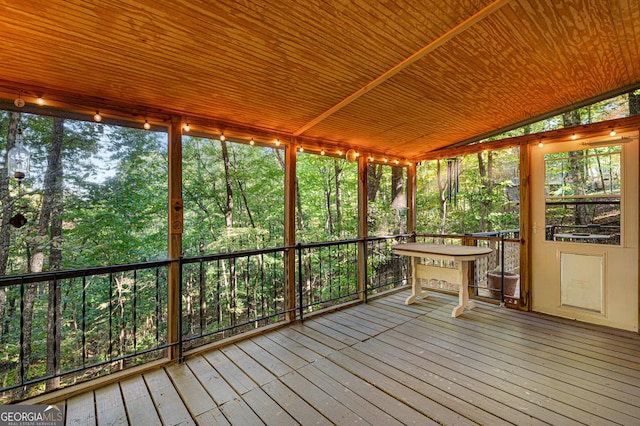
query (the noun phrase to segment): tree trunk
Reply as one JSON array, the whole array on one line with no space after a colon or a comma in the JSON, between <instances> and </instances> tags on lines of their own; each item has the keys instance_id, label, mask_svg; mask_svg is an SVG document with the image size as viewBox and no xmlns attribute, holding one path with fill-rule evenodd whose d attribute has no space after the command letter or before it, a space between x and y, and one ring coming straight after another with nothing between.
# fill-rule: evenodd
<instances>
[{"instance_id":1,"label":"tree trunk","mask_svg":"<svg viewBox=\"0 0 640 426\"><path fill-rule=\"evenodd\" d=\"M18 128L21 117L21 113L11 112L7 136L6 153L2 168L0 168L0 200L2 204L2 213L0 229L0 275L5 275L7 271L8 258L10 243L10 236L11 226L9 222L14 213L14 200L9 191L9 179L7 170L8 164L8 151L14 147Z\"/></svg>"},{"instance_id":2,"label":"tree trunk","mask_svg":"<svg viewBox=\"0 0 640 426\"><path fill-rule=\"evenodd\" d=\"M227 148L226 142L220 141L221 145L222 151L225 174L226 196L226 204L224 210L225 224L228 229L232 228L233 224L233 194L231 170L230 160Z\"/></svg>"},{"instance_id":3,"label":"tree trunk","mask_svg":"<svg viewBox=\"0 0 640 426\"><path fill-rule=\"evenodd\" d=\"M404 194L403 169L402 167L394 166L392 167L391 192L392 206L394 214L392 233L394 235L401 234L405 229L402 223L402 219L400 213L401 209L406 208L406 199Z\"/></svg>"},{"instance_id":4,"label":"tree trunk","mask_svg":"<svg viewBox=\"0 0 640 426\"><path fill-rule=\"evenodd\" d=\"M0 217L0 275L6 275L8 262L11 232L11 227L10 220L14 212L14 200L9 191L9 180L7 168L8 162L8 151L14 147L19 123L21 117L21 113L11 112L7 136L6 152L4 160L0 169L0 200L2 208L2 213ZM6 307L6 290L4 287L0 289L0 323L0 336L2 336L5 328L2 324L9 324L9 321L5 321Z\"/></svg>"},{"instance_id":5,"label":"tree trunk","mask_svg":"<svg viewBox=\"0 0 640 426\"><path fill-rule=\"evenodd\" d=\"M369 164L367 168L368 188L367 186L368 191L367 196L369 203L376 201L381 183L382 174L383 170L383 166L378 164Z\"/></svg>"},{"instance_id":6,"label":"tree trunk","mask_svg":"<svg viewBox=\"0 0 640 426\"><path fill-rule=\"evenodd\" d=\"M584 167L583 160L577 157L583 153L579 151L572 151L568 153L569 157L569 176L571 180L571 185L574 191L574 195L585 195L586 177L584 173ZM574 221L576 225L585 225L589 224L587 205L581 204L583 205L576 205L574 212ZM574 110L563 114L563 123L564 127L568 127L575 126L580 124L580 116L578 111Z\"/></svg>"},{"instance_id":7,"label":"tree trunk","mask_svg":"<svg viewBox=\"0 0 640 426\"><path fill-rule=\"evenodd\" d=\"M640 89L629 93L629 115L631 116L640 114Z\"/></svg>"},{"instance_id":8,"label":"tree trunk","mask_svg":"<svg viewBox=\"0 0 640 426\"><path fill-rule=\"evenodd\" d=\"M302 208L301 196L300 192L299 181L297 177L295 179L295 186L296 198L295 202L296 206L296 214L297 230L304 233L304 220Z\"/></svg>"},{"instance_id":9,"label":"tree trunk","mask_svg":"<svg viewBox=\"0 0 640 426\"><path fill-rule=\"evenodd\" d=\"M227 198L226 205L224 210L225 224L228 234L233 227L233 192L230 159L228 153L226 142L221 141L221 144L225 174L225 182ZM228 307L231 312L231 325L234 326L236 322L236 307L237 283L235 263L232 258L229 261L229 293L230 297ZM223 275L225 272L223 269Z\"/></svg>"},{"instance_id":10,"label":"tree trunk","mask_svg":"<svg viewBox=\"0 0 640 426\"><path fill-rule=\"evenodd\" d=\"M49 270L59 270L61 266L62 254L60 247L62 235L62 208L63 186L62 148L64 128L64 119L54 118L54 126L52 138L52 148L49 158L48 170L51 170L51 177L48 172L46 177L51 178L51 182L45 182L45 193L48 185L51 185L50 236L51 245L49 256ZM55 281L49 281L48 321L47 348L47 375L59 374L61 315L61 292L59 283ZM46 390L56 389L59 385L59 378L47 381Z\"/></svg>"},{"instance_id":11,"label":"tree trunk","mask_svg":"<svg viewBox=\"0 0 640 426\"><path fill-rule=\"evenodd\" d=\"M342 200L341 179L341 175L344 167L340 166L337 160L334 160L335 182L335 186L336 196L335 200L336 208L336 217L335 224L339 233L342 231L342 221L343 217Z\"/></svg>"},{"instance_id":12,"label":"tree trunk","mask_svg":"<svg viewBox=\"0 0 640 426\"><path fill-rule=\"evenodd\" d=\"M492 225L488 218L491 212L493 192L494 185L493 176L493 154L490 150L487 154L487 161L485 165L484 156L482 152L477 153L479 172L482 187L481 200L481 205L479 229L480 232L492 231Z\"/></svg>"}]
</instances>

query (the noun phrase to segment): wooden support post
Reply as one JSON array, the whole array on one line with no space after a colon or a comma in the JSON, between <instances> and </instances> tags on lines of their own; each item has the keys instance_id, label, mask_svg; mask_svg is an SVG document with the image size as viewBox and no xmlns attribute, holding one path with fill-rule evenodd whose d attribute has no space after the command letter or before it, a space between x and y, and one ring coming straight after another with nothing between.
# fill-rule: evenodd
<instances>
[{"instance_id":1,"label":"wooden support post","mask_svg":"<svg viewBox=\"0 0 640 426\"><path fill-rule=\"evenodd\" d=\"M531 198L530 177L530 145L523 142L520 146L520 301L518 307L521 310L529 311L531 308L531 256L532 252L531 248L532 224Z\"/></svg>"},{"instance_id":2,"label":"wooden support post","mask_svg":"<svg viewBox=\"0 0 640 426\"><path fill-rule=\"evenodd\" d=\"M362 155L358 157L358 250L358 283L357 281L359 298L366 302L367 298L367 290L368 244L367 240L368 234L367 213L368 215L368 158Z\"/></svg>"},{"instance_id":3,"label":"wooden support post","mask_svg":"<svg viewBox=\"0 0 640 426\"><path fill-rule=\"evenodd\" d=\"M169 206L168 217L169 223L168 246L168 258L172 261L169 265L167 278L168 284L168 331L168 342L175 345L170 347L168 355L170 359L174 360L182 357L179 343L181 338L180 326L181 318L181 308L180 291L181 287L180 276L180 265L179 261L182 251L183 213L182 184L182 122L181 117L172 116L169 130L168 153L168 190Z\"/></svg>"},{"instance_id":4,"label":"wooden support post","mask_svg":"<svg viewBox=\"0 0 640 426\"><path fill-rule=\"evenodd\" d=\"M295 276L296 252L294 247L296 243L295 222L296 190L296 153L295 144L288 144L285 148L285 181L284 202L285 206L284 217L284 244L288 247L285 252L284 266L285 274L284 278L286 311L285 320L290 323L296 319L296 312L295 308L296 304L296 280Z\"/></svg>"},{"instance_id":5,"label":"wooden support post","mask_svg":"<svg viewBox=\"0 0 640 426\"><path fill-rule=\"evenodd\" d=\"M414 235L410 240L415 243L415 234L417 228L417 191L416 168L416 164L414 163L407 167L407 208L408 206L407 215L407 232Z\"/></svg>"}]
</instances>

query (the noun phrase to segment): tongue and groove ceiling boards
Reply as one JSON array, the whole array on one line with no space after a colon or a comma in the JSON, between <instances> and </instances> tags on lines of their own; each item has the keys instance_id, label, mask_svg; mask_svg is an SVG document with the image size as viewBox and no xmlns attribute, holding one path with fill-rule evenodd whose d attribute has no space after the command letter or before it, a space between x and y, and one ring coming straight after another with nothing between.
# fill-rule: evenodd
<instances>
[{"instance_id":1,"label":"tongue and groove ceiling boards","mask_svg":"<svg viewBox=\"0 0 640 426\"><path fill-rule=\"evenodd\" d=\"M636 0L324 0L209 0L0 0L0 96L12 100L21 89L26 101L37 94L90 114L93 103L134 111L148 111L211 120L222 129L244 129L332 141L350 147L373 150L409 159L608 93L624 90L640 83L640 2Z\"/></svg>"}]
</instances>

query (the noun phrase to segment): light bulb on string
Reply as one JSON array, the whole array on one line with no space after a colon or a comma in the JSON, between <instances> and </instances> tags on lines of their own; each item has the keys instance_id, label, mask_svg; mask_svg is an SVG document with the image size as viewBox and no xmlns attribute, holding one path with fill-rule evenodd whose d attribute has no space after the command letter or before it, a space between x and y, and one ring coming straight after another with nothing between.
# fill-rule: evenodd
<instances>
[{"instance_id":1,"label":"light bulb on string","mask_svg":"<svg viewBox=\"0 0 640 426\"><path fill-rule=\"evenodd\" d=\"M249 143L253 146L255 143L254 138L251 138Z\"/></svg>"},{"instance_id":2,"label":"light bulb on string","mask_svg":"<svg viewBox=\"0 0 640 426\"><path fill-rule=\"evenodd\" d=\"M24 107L25 103L26 102L22 99L21 98L20 92L19 92L18 96L19 97L14 100L14 105L19 108L20 108Z\"/></svg>"},{"instance_id":3,"label":"light bulb on string","mask_svg":"<svg viewBox=\"0 0 640 426\"><path fill-rule=\"evenodd\" d=\"M575 134L577 133L573 133L571 137L572 140L575 140L579 137Z\"/></svg>"},{"instance_id":4,"label":"light bulb on string","mask_svg":"<svg viewBox=\"0 0 640 426\"><path fill-rule=\"evenodd\" d=\"M275 145L278 146L280 146L280 140L278 139L275 140Z\"/></svg>"},{"instance_id":5,"label":"light bulb on string","mask_svg":"<svg viewBox=\"0 0 640 426\"><path fill-rule=\"evenodd\" d=\"M44 99L40 95L38 96L36 101L39 106L43 106L45 103Z\"/></svg>"},{"instance_id":6,"label":"light bulb on string","mask_svg":"<svg viewBox=\"0 0 640 426\"><path fill-rule=\"evenodd\" d=\"M538 147L541 148L545 145L543 143L541 140L538 144Z\"/></svg>"},{"instance_id":7,"label":"light bulb on string","mask_svg":"<svg viewBox=\"0 0 640 426\"><path fill-rule=\"evenodd\" d=\"M102 121L102 117L99 111L100 110L97 110L93 117L95 122L100 122Z\"/></svg>"},{"instance_id":8,"label":"light bulb on string","mask_svg":"<svg viewBox=\"0 0 640 426\"><path fill-rule=\"evenodd\" d=\"M219 140L223 142L227 139L226 138L224 134L225 133L221 133Z\"/></svg>"},{"instance_id":9,"label":"light bulb on string","mask_svg":"<svg viewBox=\"0 0 640 426\"><path fill-rule=\"evenodd\" d=\"M304 152L304 148L301 146L299 146L299 152L302 152L300 153Z\"/></svg>"},{"instance_id":10,"label":"light bulb on string","mask_svg":"<svg viewBox=\"0 0 640 426\"><path fill-rule=\"evenodd\" d=\"M150 130L151 128L151 124L147 121L149 120L145 120L145 124L144 122L143 127L146 130Z\"/></svg>"},{"instance_id":11,"label":"light bulb on string","mask_svg":"<svg viewBox=\"0 0 640 426\"><path fill-rule=\"evenodd\" d=\"M189 132L190 130L190 126L188 122L186 122L184 126L183 127L183 128L185 132Z\"/></svg>"},{"instance_id":12,"label":"light bulb on string","mask_svg":"<svg viewBox=\"0 0 640 426\"><path fill-rule=\"evenodd\" d=\"M323 149L321 149L320 153L323 157L325 154L325 150Z\"/></svg>"},{"instance_id":13,"label":"light bulb on string","mask_svg":"<svg viewBox=\"0 0 640 426\"><path fill-rule=\"evenodd\" d=\"M610 136L612 136L612 137L616 135L616 132L613 128L610 132Z\"/></svg>"}]
</instances>

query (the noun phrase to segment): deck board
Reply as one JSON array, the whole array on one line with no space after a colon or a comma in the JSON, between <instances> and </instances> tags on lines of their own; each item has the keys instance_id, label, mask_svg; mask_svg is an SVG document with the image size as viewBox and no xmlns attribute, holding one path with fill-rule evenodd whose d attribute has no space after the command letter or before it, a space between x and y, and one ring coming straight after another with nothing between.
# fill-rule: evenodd
<instances>
[{"instance_id":1,"label":"deck board","mask_svg":"<svg viewBox=\"0 0 640 426\"><path fill-rule=\"evenodd\" d=\"M181 398L164 369L160 369L152 372L143 374L164 425L194 425L195 423Z\"/></svg>"},{"instance_id":2,"label":"deck board","mask_svg":"<svg viewBox=\"0 0 640 426\"><path fill-rule=\"evenodd\" d=\"M130 424L134 425L139 424L146 424L151 426L162 424L156 410L156 408L142 376L137 376L120 382L120 385Z\"/></svg>"},{"instance_id":3,"label":"deck board","mask_svg":"<svg viewBox=\"0 0 640 426\"><path fill-rule=\"evenodd\" d=\"M480 302L476 308L452 319L451 310L457 303L457 297L433 292L409 306L405 305L406 292L400 292L340 311L317 316L197 355L187 355L186 363L169 366L65 400L68 425L139 424L266 425L321 424L417 424L424 425L521 424L532 425L551 424L640 425L640 335L538 314L526 313Z\"/></svg>"},{"instance_id":4,"label":"deck board","mask_svg":"<svg viewBox=\"0 0 640 426\"><path fill-rule=\"evenodd\" d=\"M89 426L96 425L95 405L93 392L87 392L71 398L66 401L66 424L76 426Z\"/></svg>"},{"instance_id":5,"label":"deck board","mask_svg":"<svg viewBox=\"0 0 640 426\"><path fill-rule=\"evenodd\" d=\"M126 413L119 384L115 383L99 389L95 390L95 399L97 415L97 421L99 424L120 425L124 425L128 424L127 414Z\"/></svg>"}]
</instances>

